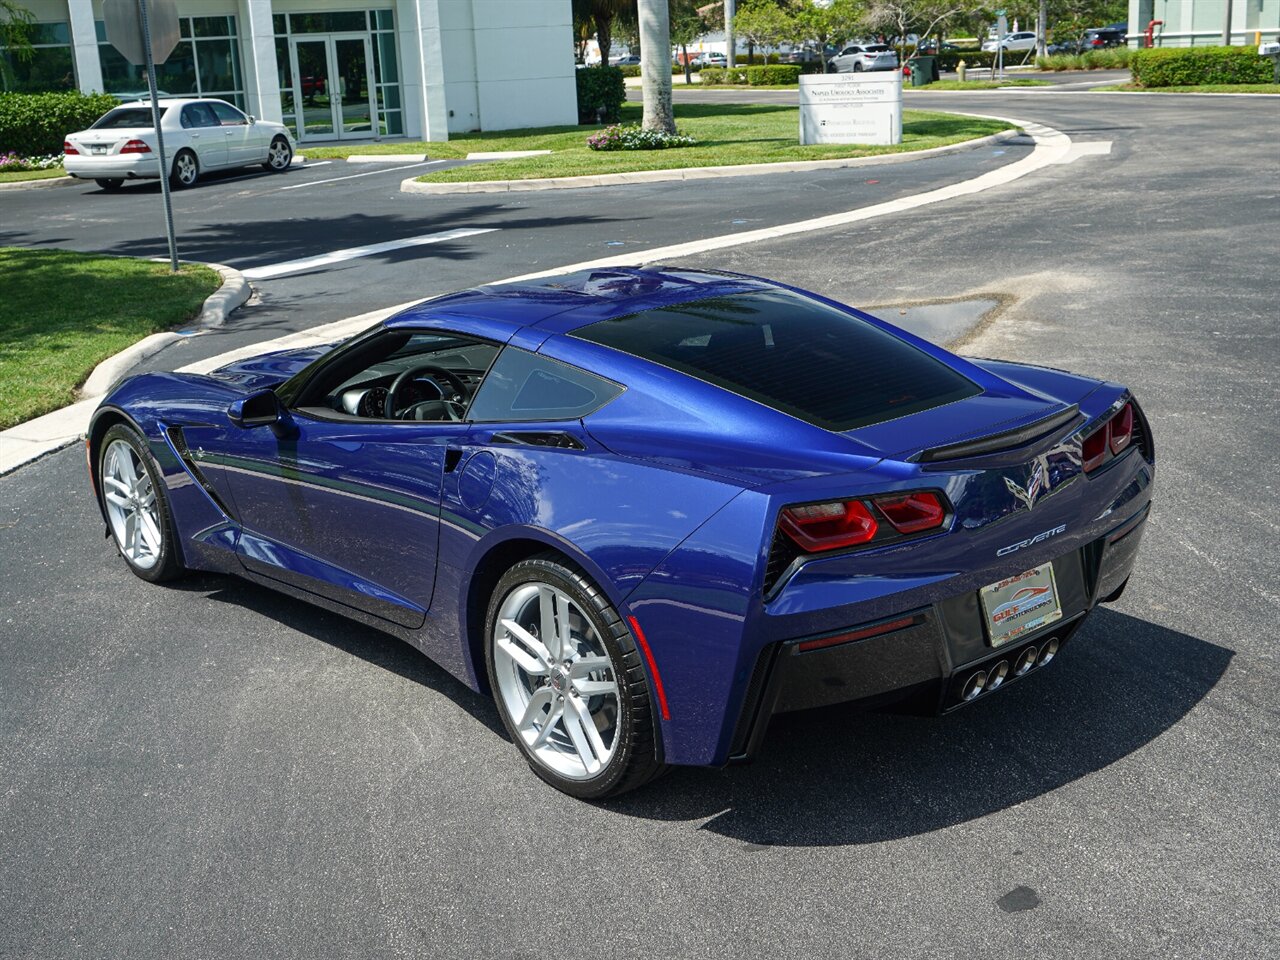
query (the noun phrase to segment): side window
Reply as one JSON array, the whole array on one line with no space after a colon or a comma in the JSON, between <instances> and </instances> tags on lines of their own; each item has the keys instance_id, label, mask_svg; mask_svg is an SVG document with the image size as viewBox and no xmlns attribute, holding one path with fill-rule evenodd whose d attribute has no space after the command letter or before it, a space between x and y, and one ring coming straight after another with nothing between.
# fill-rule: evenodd
<instances>
[{"instance_id":1,"label":"side window","mask_svg":"<svg viewBox=\"0 0 1280 960\"><path fill-rule=\"evenodd\" d=\"M467 414L467 420L487 422L526 422L577 419L590 414L620 394L623 388L614 383L561 362L508 346L497 358L477 393Z\"/></svg>"},{"instance_id":2,"label":"side window","mask_svg":"<svg viewBox=\"0 0 1280 960\"><path fill-rule=\"evenodd\" d=\"M233 107L221 101L211 101L206 105L211 108L222 126L246 125L247 121L246 117Z\"/></svg>"},{"instance_id":3,"label":"side window","mask_svg":"<svg viewBox=\"0 0 1280 960\"><path fill-rule=\"evenodd\" d=\"M187 129L199 126L199 122L197 118L193 105L187 105L182 108L180 118L182 127Z\"/></svg>"}]
</instances>

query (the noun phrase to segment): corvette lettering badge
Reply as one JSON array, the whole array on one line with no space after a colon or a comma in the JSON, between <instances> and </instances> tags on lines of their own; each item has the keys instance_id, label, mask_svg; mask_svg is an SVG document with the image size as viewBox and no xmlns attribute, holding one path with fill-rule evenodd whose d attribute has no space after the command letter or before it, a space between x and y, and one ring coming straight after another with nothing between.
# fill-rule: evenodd
<instances>
[{"instance_id":1,"label":"corvette lettering badge","mask_svg":"<svg viewBox=\"0 0 1280 960\"><path fill-rule=\"evenodd\" d=\"M1067 526L1063 524L1040 533L1035 536L1001 548L996 551L997 556L1005 556L1021 549L1041 542L1065 532Z\"/></svg>"}]
</instances>

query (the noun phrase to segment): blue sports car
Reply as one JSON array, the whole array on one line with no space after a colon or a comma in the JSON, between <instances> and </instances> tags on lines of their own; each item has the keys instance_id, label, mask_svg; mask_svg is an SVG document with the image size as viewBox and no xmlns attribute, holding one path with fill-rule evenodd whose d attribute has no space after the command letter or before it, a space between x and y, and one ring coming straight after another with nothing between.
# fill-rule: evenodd
<instances>
[{"instance_id":1,"label":"blue sports car","mask_svg":"<svg viewBox=\"0 0 1280 960\"><path fill-rule=\"evenodd\" d=\"M1155 452L1146 418L1126 387L1024 363L963 359L850 307L768 280L711 271L612 268L465 291L420 304L339 345L263 355L201 376L154 372L123 381L97 409L86 441L90 474L106 526L129 567L143 579L162 582L192 569L236 574L401 636L471 687L491 694L512 740L541 778L575 797L602 798L642 785L670 764L721 765L756 753L773 714L836 703L905 701L933 712L951 711L1037 670L1058 656L1094 605L1119 597L1131 573L1151 501Z\"/></svg>"}]
</instances>

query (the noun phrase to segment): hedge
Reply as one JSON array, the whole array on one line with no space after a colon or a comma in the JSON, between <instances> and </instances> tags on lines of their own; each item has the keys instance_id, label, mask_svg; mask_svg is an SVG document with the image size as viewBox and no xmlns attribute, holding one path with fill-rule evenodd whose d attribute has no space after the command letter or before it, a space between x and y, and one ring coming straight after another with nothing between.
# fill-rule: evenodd
<instances>
[{"instance_id":1,"label":"hedge","mask_svg":"<svg viewBox=\"0 0 1280 960\"><path fill-rule=\"evenodd\" d=\"M624 78L632 78L641 76L641 67L637 65L626 65L614 68L621 71ZM673 64L672 71L673 76L678 75L683 76L684 72L684 65ZM691 66L692 72L698 72L699 66Z\"/></svg>"},{"instance_id":2,"label":"hedge","mask_svg":"<svg viewBox=\"0 0 1280 960\"><path fill-rule=\"evenodd\" d=\"M718 84L764 86L788 85L797 83L803 69L797 65L770 65L764 66L736 67L732 69L707 67L701 71L702 84Z\"/></svg>"},{"instance_id":3,"label":"hedge","mask_svg":"<svg viewBox=\"0 0 1280 960\"><path fill-rule=\"evenodd\" d=\"M1126 47L1110 48L1086 51L1078 54L1059 54L1036 58L1036 64L1039 69L1047 71L1107 69L1122 69L1130 66L1132 57L1136 51Z\"/></svg>"},{"instance_id":4,"label":"hedge","mask_svg":"<svg viewBox=\"0 0 1280 960\"><path fill-rule=\"evenodd\" d=\"M1147 87L1187 86L1205 84L1233 84L1270 83L1274 78L1272 59L1258 56L1257 46L1166 48L1141 49L1133 52L1130 63L1133 81Z\"/></svg>"},{"instance_id":5,"label":"hedge","mask_svg":"<svg viewBox=\"0 0 1280 960\"><path fill-rule=\"evenodd\" d=\"M66 135L89 127L109 110L120 104L115 97L105 94L84 94L77 91L41 93L0 93L0 154L12 151L22 156L41 156L61 153Z\"/></svg>"},{"instance_id":6,"label":"hedge","mask_svg":"<svg viewBox=\"0 0 1280 960\"><path fill-rule=\"evenodd\" d=\"M594 124L602 122L616 123L620 116L620 109L626 98L626 90L622 68L599 66L575 70L576 78L579 124Z\"/></svg>"}]
</instances>

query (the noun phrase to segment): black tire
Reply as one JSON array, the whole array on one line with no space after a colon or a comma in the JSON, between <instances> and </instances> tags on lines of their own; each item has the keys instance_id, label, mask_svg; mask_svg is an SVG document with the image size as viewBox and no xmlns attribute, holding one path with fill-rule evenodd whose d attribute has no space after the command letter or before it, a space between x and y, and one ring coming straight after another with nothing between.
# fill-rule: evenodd
<instances>
[{"instance_id":1,"label":"black tire","mask_svg":"<svg viewBox=\"0 0 1280 960\"><path fill-rule=\"evenodd\" d=\"M176 190L184 189L192 187L198 182L200 174L198 158L190 149L182 149L174 157L170 180L171 187Z\"/></svg>"},{"instance_id":2,"label":"black tire","mask_svg":"<svg viewBox=\"0 0 1280 960\"><path fill-rule=\"evenodd\" d=\"M272 140L268 160L264 161L262 165L264 169L270 172L282 173L287 171L292 163L293 151L286 137L278 136ZM281 146L287 153L287 158L280 162L274 159L272 155Z\"/></svg>"},{"instance_id":3,"label":"black tire","mask_svg":"<svg viewBox=\"0 0 1280 960\"><path fill-rule=\"evenodd\" d=\"M96 178L95 183L103 190L107 192L113 192L120 189L124 181L119 178Z\"/></svg>"},{"instance_id":4,"label":"black tire","mask_svg":"<svg viewBox=\"0 0 1280 960\"><path fill-rule=\"evenodd\" d=\"M657 756L654 703L642 664L642 657L630 631L598 587L579 569L557 554L547 553L517 563L501 577L491 596L486 617L484 647L487 672L498 712L511 739L539 777L562 792L581 799L598 800L619 795L647 784L666 769ZM613 663L620 709L612 756L599 773L589 779L572 779L556 772L535 757L509 717L500 696L494 651L495 623L503 601L514 589L537 581L562 589L589 619Z\"/></svg>"},{"instance_id":5,"label":"black tire","mask_svg":"<svg viewBox=\"0 0 1280 960\"><path fill-rule=\"evenodd\" d=\"M860 61L855 61L853 65L853 72L863 72L864 68Z\"/></svg>"},{"instance_id":6,"label":"black tire","mask_svg":"<svg viewBox=\"0 0 1280 960\"><path fill-rule=\"evenodd\" d=\"M172 580L183 576L187 571L181 561L178 549L176 532L161 469L151 454L144 438L131 426L121 423L113 426L108 430L99 444L95 466L95 483L104 514L109 516L104 479L104 467L108 452L114 441L123 441L131 448L148 476L154 493L158 526L161 533L161 548L153 565L146 567L134 562L125 551L115 528L109 519L108 526L118 552L130 570L143 580L154 583Z\"/></svg>"}]
</instances>

